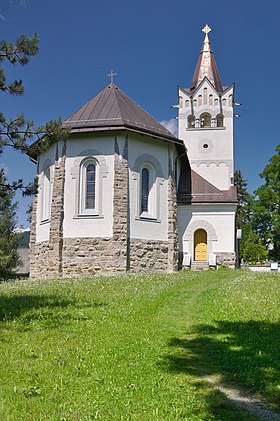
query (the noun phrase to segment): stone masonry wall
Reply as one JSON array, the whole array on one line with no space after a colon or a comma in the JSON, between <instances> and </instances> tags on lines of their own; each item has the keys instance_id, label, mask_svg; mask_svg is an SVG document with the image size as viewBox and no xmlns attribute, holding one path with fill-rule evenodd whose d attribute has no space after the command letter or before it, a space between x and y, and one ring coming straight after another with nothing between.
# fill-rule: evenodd
<instances>
[{"instance_id":1,"label":"stone masonry wall","mask_svg":"<svg viewBox=\"0 0 280 421\"><path fill-rule=\"evenodd\" d=\"M63 144L62 157L58 158L58 144L56 150L52 197L50 223L50 232L49 241L44 241L36 244L36 224L38 197L38 192L36 195L33 203L32 218L30 241L30 277L33 278L37 277L41 278L61 276L62 272L62 253L63 241L64 195L65 171L65 153L66 143Z\"/></svg>"},{"instance_id":2,"label":"stone masonry wall","mask_svg":"<svg viewBox=\"0 0 280 421\"><path fill-rule=\"evenodd\" d=\"M31 249L30 252L30 265L32 260L32 262L34 262L32 269L30 266L30 277L33 278L49 278L54 276L54 274L50 272L49 271L49 241L42 241L44 242L36 243L31 255Z\"/></svg>"},{"instance_id":3,"label":"stone masonry wall","mask_svg":"<svg viewBox=\"0 0 280 421\"><path fill-rule=\"evenodd\" d=\"M168 270L172 272L178 270L178 237L177 214L177 202L176 191L174 170L172 164L170 147L168 147L169 172L168 185L168 227L167 231L168 241Z\"/></svg>"},{"instance_id":4,"label":"stone masonry wall","mask_svg":"<svg viewBox=\"0 0 280 421\"><path fill-rule=\"evenodd\" d=\"M168 242L166 241L145 240L139 239L130 239L130 271L135 273L139 272L166 271L168 268Z\"/></svg>"},{"instance_id":5,"label":"stone masonry wall","mask_svg":"<svg viewBox=\"0 0 280 421\"><path fill-rule=\"evenodd\" d=\"M218 266L223 265L225 265L233 269L235 268L236 258L235 253L233 252L216 252L216 262Z\"/></svg>"},{"instance_id":6,"label":"stone masonry wall","mask_svg":"<svg viewBox=\"0 0 280 421\"><path fill-rule=\"evenodd\" d=\"M112 242L113 256L113 262L115 271L127 271L129 268L129 253L128 230L128 223L129 225L128 217L129 213L128 208L128 161L127 163L128 155L128 140L126 136L123 153L121 153L117 138L116 136L115 141L114 175L114 193L113 201L114 205L113 212L113 238Z\"/></svg>"},{"instance_id":7,"label":"stone masonry wall","mask_svg":"<svg viewBox=\"0 0 280 421\"><path fill-rule=\"evenodd\" d=\"M114 272L113 245L112 238L65 238L63 244L62 273L64 277L72 276L101 274Z\"/></svg>"},{"instance_id":8,"label":"stone masonry wall","mask_svg":"<svg viewBox=\"0 0 280 421\"><path fill-rule=\"evenodd\" d=\"M53 186L51 210L50 232L49 245L49 265L48 270L51 276L58 276L62 275L62 259L63 237L64 202L65 171L65 154L66 142L63 149L61 158L56 157L55 166Z\"/></svg>"}]
</instances>

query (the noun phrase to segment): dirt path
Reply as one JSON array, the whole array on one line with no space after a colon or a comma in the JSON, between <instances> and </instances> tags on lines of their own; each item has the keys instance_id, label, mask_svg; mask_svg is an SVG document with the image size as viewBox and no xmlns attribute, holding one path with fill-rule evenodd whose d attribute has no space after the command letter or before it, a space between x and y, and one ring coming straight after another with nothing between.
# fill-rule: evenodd
<instances>
[{"instance_id":1,"label":"dirt path","mask_svg":"<svg viewBox=\"0 0 280 421\"><path fill-rule=\"evenodd\" d=\"M204 379L212 384L214 388L224 394L230 402L247 411L255 415L264 420L273 421L280 421L280 414L276 412L266 408L265 407L264 403L260 400L249 395L245 395L241 394L238 390L223 386L218 383L217 380L212 377L205 377Z\"/></svg>"}]
</instances>

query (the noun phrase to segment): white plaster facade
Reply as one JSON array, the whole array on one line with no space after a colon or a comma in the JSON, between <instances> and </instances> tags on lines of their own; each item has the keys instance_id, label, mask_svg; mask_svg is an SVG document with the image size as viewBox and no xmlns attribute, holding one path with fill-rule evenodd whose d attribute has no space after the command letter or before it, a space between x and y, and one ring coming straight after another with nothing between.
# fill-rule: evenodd
<instances>
[{"instance_id":1,"label":"white plaster facade","mask_svg":"<svg viewBox=\"0 0 280 421\"><path fill-rule=\"evenodd\" d=\"M97 237L104 238L111 238L113 234L113 208L114 158L114 143L116 139L122 156L126 138L125 134L95 134L78 136L67 141L65 165L63 236L65 238ZM168 144L147 136L128 135L129 199L128 219L130 224L130 238L167 241L167 225L168 167L168 152L174 153L173 148L169 148ZM80 192L80 166L85 158L94 158L99 165L98 182L98 188L99 211L95 214L84 214L79 211ZM36 235L36 242L48 241L50 232L50 219L42 220L41 215L44 204L42 195L43 185L44 169L51 167L51 184L53 184L55 155L57 152L54 146L41 155L39 163L39 190L37 212ZM150 164L155 174L153 190L153 199L154 215L143 215L140 211L141 186L140 177L141 170L144 164ZM61 152L61 144L58 153Z\"/></svg>"},{"instance_id":2,"label":"white plaster facade","mask_svg":"<svg viewBox=\"0 0 280 421\"><path fill-rule=\"evenodd\" d=\"M233 183L234 171L233 148L233 85L228 88L220 96L208 80L205 78L195 92L191 94L179 88L179 138L184 140L187 149L191 167L204 178L221 190L228 190ZM201 127L201 117L207 113L210 117L210 127ZM223 123L221 127L217 127L217 116L220 116ZM194 116L194 127L189 127L190 116ZM197 99L204 98L201 102Z\"/></svg>"},{"instance_id":3,"label":"white plaster facade","mask_svg":"<svg viewBox=\"0 0 280 421\"><path fill-rule=\"evenodd\" d=\"M204 229L207 234L207 261L209 261L210 255L213 254L218 255L222 253L230 254L235 252L235 235L234 230L236 206L232 205L223 206L219 205L201 205L193 206L182 205L178 207L178 216L179 250L182 251L184 258L189 255L189 262L194 261L194 235L197 229Z\"/></svg>"}]
</instances>

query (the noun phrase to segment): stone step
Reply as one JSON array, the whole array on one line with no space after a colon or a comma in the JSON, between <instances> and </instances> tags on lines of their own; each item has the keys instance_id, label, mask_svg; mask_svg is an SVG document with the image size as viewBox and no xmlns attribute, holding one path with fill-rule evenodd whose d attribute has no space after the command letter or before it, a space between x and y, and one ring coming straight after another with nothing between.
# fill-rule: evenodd
<instances>
[{"instance_id":1,"label":"stone step","mask_svg":"<svg viewBox=\"0 0 280 421\"><path fill-rule=\"evenodd\" d=\"M209 265L208 261L193 261L191 264L191 270L207 270L209 269Z\"/></svg>"}]
</instances>

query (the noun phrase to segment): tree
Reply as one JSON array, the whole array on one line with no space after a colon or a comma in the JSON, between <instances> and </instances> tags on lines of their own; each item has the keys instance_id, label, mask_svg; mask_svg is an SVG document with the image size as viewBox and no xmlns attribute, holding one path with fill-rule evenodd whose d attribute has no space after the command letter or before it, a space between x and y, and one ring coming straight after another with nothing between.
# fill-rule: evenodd
<instances>
[{"instance_id":1,"label":"tree","mask_svg":"<svg viewBox=\"0 0 280 421\"><path fill-rule=\"evenodd\" d=\"M0 154L4 152L5 148L10 147L16 150L26 153L35 153L44 149L48 148L51 143L63 139L68 135L67 131L62 129L60 120L53 120L45 125L36 128L33 121L25 120L24 115L20 114L13 119L7 119L0 110ZM4 41L0 41L0 63L6 61L13 65L17 64L25 65L29 63L30 57L38 54L38 37L35 33L31 38L25 35L19 37L15 43ZM13 95L22 95L24 92L24 87L21 80L8 83L6 77L3 67L0 65L0 92ZM6 177L5 182L8 189L20 189L26 194L34 192L34 184L24 185L23 180L19 180L8 185ZM39 140L31 148L30 146L35 140Z\"/></svg>"},{"instance_id":2,"label":"tree","mask_svg":"<svg viewBox=\"0 0 280 421\"><path fill-rule=\"evenodd\" d=\"M253 227L265 241L269 249L269 254L272 259L280 261L280 143L276 148L276 154L270 158L268 163L260 175L265 181L264 184L255 191L256 197L253 210Z\"/></svg>"},{"instance_id":3,"label":"tree","mask_svg":"<svg viewBox=\"0 0 280 421\"><path fill-rule=\"evenodd\" d=\"M247 190L247 181L242 175L240 170L236 170L234 174L234 183L236 187L237 193L238 205L236 215L236 228L242 228L246 225L251 221L252 205L253 199L252 195L249 194Z\"/></svg>"},{"instance_id":4,"label":"tree","mask_svg":"<svg viewBox=\"0 0 280 421\"><path fill-rule=\"evenodd\" d=\"M234 183L236 187L238 203L236 215L236 228L242 229L242 238L240 241L240 258L244 258L244 251L247 246L251 241L253 232L251 222L252 216L253 196L247 192L247 181L242 174L240 170L236 170L234 174Z\"/></svg>"},{"instance_id":5,"label":"tree","mask_svg":"<svg viewBox=\"0 0 280 421\"><path fill-rule=\"evenodd\" d=\"M16 219L16 214L17 204L13 202L15 193L13 190L6 188L7 181L3 169L0 169L0 234L1 232L0 241L0 279L5 279L12 275L12 269L16 267L19 262L17 254L17 250L19 242L19 236L15 232L17 220Z\"/></svg>"},{"instance_id":6,"label":"tree","mask_svg":"<svg viewBox=\"0 0 280 421\"><path fill-rule=\"evenodd\" d=\"M245 262L251 264L262 263L267 260L268 255L268 251L261 241L261 240L258 234L251 231L250 235L248 239L246 247L244 248L243 257Z\"/></svg>"}]
</instances>

